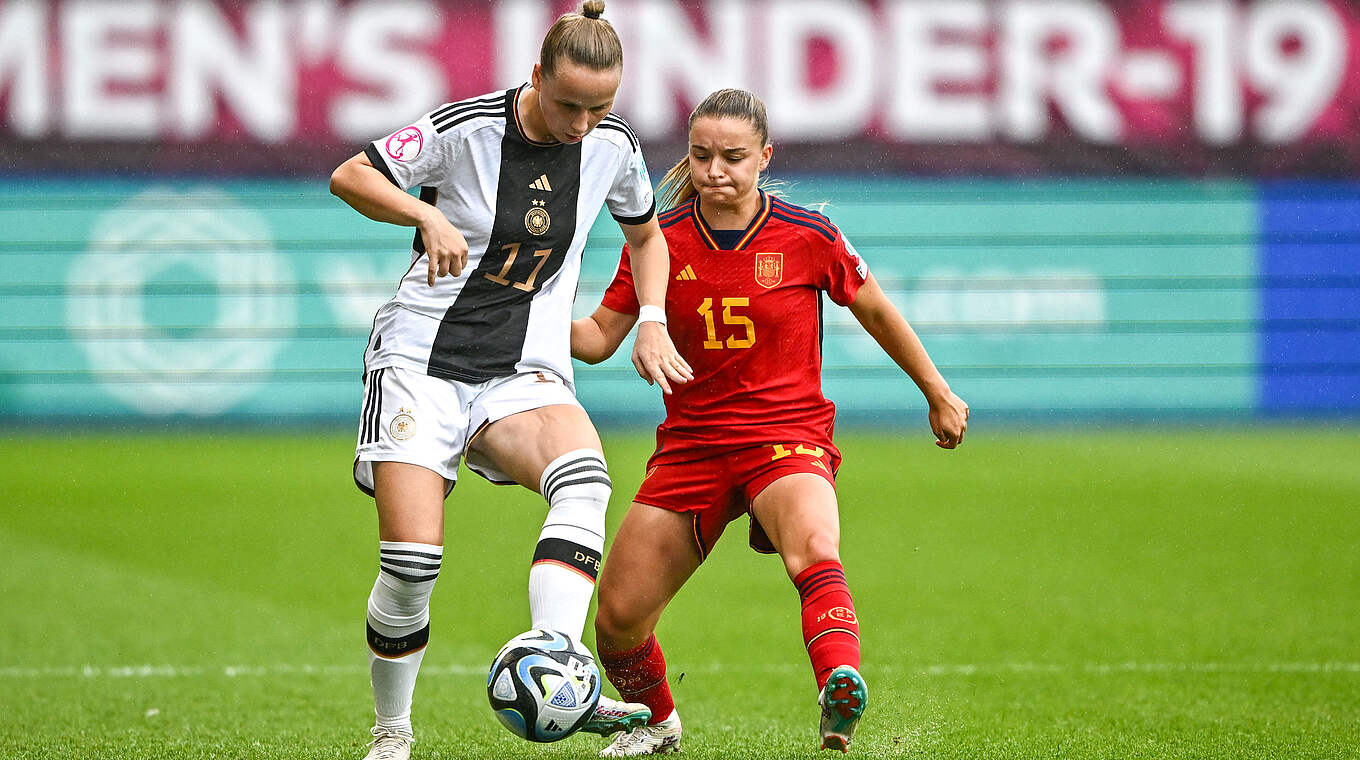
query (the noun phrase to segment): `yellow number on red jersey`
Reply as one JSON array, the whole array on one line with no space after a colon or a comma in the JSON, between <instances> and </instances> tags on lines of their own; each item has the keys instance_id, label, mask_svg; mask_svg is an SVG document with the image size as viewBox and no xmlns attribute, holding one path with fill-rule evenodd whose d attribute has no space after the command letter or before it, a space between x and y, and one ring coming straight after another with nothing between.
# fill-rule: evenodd
<instances>
[{"instance_id":1,"label":"yellow number on red jersey","mask_svg":"<svg viewBox=\"0 0 1360 760\"><path fill-rule=\"evenodd\" d=\"M733 307L749 307L749 297L721 298L723 325L745 327L745 337L739 338L734 334L727 337L725 343L717 337L712 298L705 298L697 310L704 320L707 338L702 345L706 349L718 349L725 348L743 349L752 347L755 342L755 325L749 317L732 312Z\"/></svg>"}]
</instances>

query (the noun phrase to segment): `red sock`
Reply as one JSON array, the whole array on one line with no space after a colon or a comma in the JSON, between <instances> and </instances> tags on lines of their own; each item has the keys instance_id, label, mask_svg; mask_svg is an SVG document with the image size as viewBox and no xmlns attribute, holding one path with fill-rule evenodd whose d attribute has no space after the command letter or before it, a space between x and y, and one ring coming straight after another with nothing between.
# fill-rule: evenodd
<instances>
[{"instance_id":1,"label":"red sock","mask_svg":"<svg viewBox=\"0 0 1360 760\"><path fill-rule=\"evenodd\" d=\"M823 688L832 670L841 665L849 665L858 669L860 662L859 625L840 561L830 560L817 563L804 570L793 580L802 601L802 627L804 639L815 674L819 690Z\"/></svg>"},{"instance_id":2,"label":"red sock","mask_svg":"<svg viewBox=\"0 0 1360 760\"><path fill-rule=\"evenodd\" d=\"M634 649L618 652L607 651L597 643L600 663L604 666L608 679L615 687L624 701L642 703L652 710L652 717L648 724L656 724L666 719L674 709L674 703L666 678L665 658L654 634L642 644Z\"/></svg>"}]
</instances>

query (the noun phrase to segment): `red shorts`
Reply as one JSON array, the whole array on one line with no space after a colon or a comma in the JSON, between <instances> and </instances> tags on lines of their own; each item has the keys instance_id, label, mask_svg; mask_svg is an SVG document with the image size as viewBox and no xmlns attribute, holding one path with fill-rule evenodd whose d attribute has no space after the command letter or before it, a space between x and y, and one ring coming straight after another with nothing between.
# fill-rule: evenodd
<instances>
[{"instance_id":1,"label":"red shorts","mask_svg":"<svg viewBox=\"0 0 1360 760\"><path fill-rule=\"evenodd\" d=\"M717 448L706 450L704 458L688 461L656 463L654 455L635 498L636 502L676 512L692 514L695 540L702 560L707 556L729 522L748 512L755 497L778 478L797 473L810 473L824 477L834 488L836 472L841 460L840 452L828 443L818 446L809 444L787 443L728 449ZM775 548L753 515L750 522L749 543L755 551L774 554Z\"/></svg>"}]
</instances>

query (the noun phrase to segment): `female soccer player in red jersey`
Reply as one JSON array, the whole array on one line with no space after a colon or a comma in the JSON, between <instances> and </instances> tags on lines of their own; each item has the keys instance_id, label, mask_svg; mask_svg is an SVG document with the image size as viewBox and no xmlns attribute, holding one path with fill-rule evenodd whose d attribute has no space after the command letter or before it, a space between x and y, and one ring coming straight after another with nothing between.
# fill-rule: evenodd
<instances>
[{"instance_id":1,"label":"female soccer player in red jersey","mask_svg":"<svg viewBox=\"0 0 1360 760\"><path fill-rule=\"evenodd\" d=\"M695 378L665 397L666 413L646 475L616 537L600 579L595 646L608 677L625 700L649 706L653 722L617 737L602 756L664 754L678 749L681 727L665 677L665 662L653 631L663 609L703 560L729 521L750 512L750 543L757 551L778 552L802 599L802 630L820 692L822 748L846 750L867 701L867 687L859 672L858 621L839 558L839 524L834 479L841 456L832 441L834 406L820 392L820 299L823 292L846 307L925 394L937 445L951 450L963 440L969 407L951 391L910 326L882 291L853 247L825 216L766 194L757 184L772 155L764 106L756 96L742 90L721 90L704 99L689 119L690 153L663 179L660 222L669 246L672 278L665 301L670 333ZM639 311L626 249L617 275L593 316L572 322L572 355L593 364L613 354L635 322Z\"/></svg>"}]
</instances>

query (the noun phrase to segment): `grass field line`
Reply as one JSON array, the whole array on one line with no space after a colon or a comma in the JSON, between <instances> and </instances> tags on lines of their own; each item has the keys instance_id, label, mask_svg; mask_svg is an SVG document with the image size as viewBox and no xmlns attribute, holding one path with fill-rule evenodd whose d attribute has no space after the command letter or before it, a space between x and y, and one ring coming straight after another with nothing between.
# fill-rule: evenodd
<instances>
[{"instance_id":1,"label":"grass field line","mask_svg":"<svg viewBox=\"0 0 1360 760\"><path fill-rule=\"evenodd\" d=\"M1020 674L1071 674L1114 675L1128 673L1201 674L1205 673L1360 674L1360 662L1265 662L1243 663L1211 662L1129 662L1068 664L1025 662L984 664L873 665L869 672L933 677ZM125 679L223 677L268 677L286 675L353 676L368 673L367 665L321 665L276 663L267 665L96 665L41 667L11 666L0 667L0 680L55 679ZM744 665L716 664L687 668L687 672L727 673L734 672L781 672L802 671L806 664ZM422 676L485 676L486 665L443 665L422 667Z\"/></svg>"}]
</instances>

